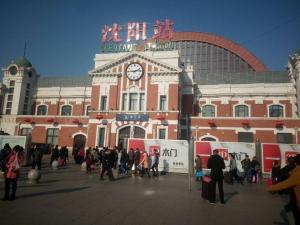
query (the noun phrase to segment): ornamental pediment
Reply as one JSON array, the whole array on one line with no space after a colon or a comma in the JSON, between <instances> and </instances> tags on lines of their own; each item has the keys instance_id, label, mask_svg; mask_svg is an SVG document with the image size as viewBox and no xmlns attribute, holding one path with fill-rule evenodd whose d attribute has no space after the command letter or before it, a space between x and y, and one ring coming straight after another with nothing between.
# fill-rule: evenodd
<instances>
[{"instance_id":1,"label":"ornamental pediment","mask_svg":"<svg viewBox=\"0 0 300 225\"><path fill-rule=\"evenodd\" d=\"M171 65L154 58L148 56L148 55L138 52L131 52L110 62L100 66L91 71L89 71L89 75L92 76L119 76L123 74L124 72L124 67L129 64L133 62L137 62L143 65L144 69L146 69L148 74L150 75L155 74L177 74L181 72L182 70L181 68Z\"/></svg>"}]
</instances>

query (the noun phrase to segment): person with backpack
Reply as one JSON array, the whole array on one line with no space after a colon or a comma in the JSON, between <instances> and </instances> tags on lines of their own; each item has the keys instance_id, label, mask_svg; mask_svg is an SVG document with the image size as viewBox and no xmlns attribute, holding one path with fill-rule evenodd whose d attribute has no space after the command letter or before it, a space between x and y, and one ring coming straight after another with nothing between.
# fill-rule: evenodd
<instances>
[{"instance_id":1,"label":"person with backpack","mask_svg":"<svg viewBox=\"0 0 300 225\"><path fill-rule=\"evenodd\" d=\"M24 157L23 149L20 145L16 145L10 153L6 157L6 161L4 174L5 182L5 194L3 199L1 200L15 200L16 196L17 185L17 181L20 174L20 169L22 161L23 163ZM10 186L12 183L12 191L10 196L9 197L10 190Z\"/></svg>"}]
</instances>

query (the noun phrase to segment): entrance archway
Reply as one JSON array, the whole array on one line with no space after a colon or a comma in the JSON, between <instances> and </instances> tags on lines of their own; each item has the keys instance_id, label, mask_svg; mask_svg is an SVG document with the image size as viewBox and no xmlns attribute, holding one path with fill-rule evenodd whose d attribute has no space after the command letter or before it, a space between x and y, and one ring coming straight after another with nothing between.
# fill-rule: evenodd
<instances>
[{"instance_id":1,"label":"entrance archway","mask_svg":"<svg viewBox=\"0 0 300 225\"><path fill-rule=\"evenodd\" d=\"M78 134L74 136L73 143L73 150L76 150L74 149L78 150L82 148L84 149L86 142L86 138L85 136L81 134Z\"/></svg>"},{"instance_id":2,"label":"entrance archway","mask_svg":"<svg viewBox=\"0 0 300 225\"><path fill-rule=\"evenodd\" d=\"M128 138L139 138L144 139L146 134L145 130L143 128L136 126L127 126L122 128L121 128L118 133L118 146L122 148L127 148Z\"/></svg>"}]
</instances>

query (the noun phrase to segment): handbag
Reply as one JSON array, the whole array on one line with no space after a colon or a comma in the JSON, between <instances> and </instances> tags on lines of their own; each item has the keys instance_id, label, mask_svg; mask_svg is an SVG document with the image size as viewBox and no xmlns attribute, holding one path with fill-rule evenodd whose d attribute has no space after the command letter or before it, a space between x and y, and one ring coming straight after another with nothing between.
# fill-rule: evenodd
<instances>
[{"instance_id":1,"label":"handbag","mask_svg":"<svg viewBox=\"0 0 300 225\"><path fill-rule=\"evenodd\" d=\"M197 171L196 173L196 177L202 177L203 176L203 172L201 171Z\"/></svg>"},{"instance_id":2,"label":"handbag","mask_svg":"<svg viewBox=\"0 0 300 225\"><path fill-rule=\"evenodd\" d=\"M14 171L18 171L20 169L20 165L18 161L18 154L17 152L14 160L12 163L12 168Z\"/></svg>"},{"instance_id":3,"label":"handbag","mask_svg":"<svg viewBox=\"0 0 300 225\"><path fill-rule=\"evenodd\" d=\"M209 183L212 181L211 177L207 176L204 176L203 179L204 182Z\"/></svg>"},{"instance_id":4,"label":"handbag","mask_svg":"<svg viewBox=\"0 0 300 225\"><path fill-rule=\"evenodd\" d=\"M131 169L133 172L135 169L135 165L134 163Z\"/></svg>"}]
</instances>

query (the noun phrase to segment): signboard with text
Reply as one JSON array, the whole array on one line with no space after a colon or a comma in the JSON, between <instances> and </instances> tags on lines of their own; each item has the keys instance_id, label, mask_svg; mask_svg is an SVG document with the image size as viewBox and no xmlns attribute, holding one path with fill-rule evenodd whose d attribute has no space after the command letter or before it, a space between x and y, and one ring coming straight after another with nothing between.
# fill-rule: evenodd
<instances>
[{"instance_id":1,"label":"signboard with text","mask_svg":"<svg viewBox=\"0 0 300 225\"><path fill-rule=\"evenodd\" d=\"M159 160L159 171L165 170L163 171L169 172L188 173L188 142L185 140L171 140L149 139L142 139L130 138L128 141L128 149L134 149L138 148L141 151L145 150L152 157L155 149L157 149L160 155Z\"/></svg>"},{"instance_id":2,"label":"signboard with text","mask_svg":"<svg viewBox=\"0 0 300 225\"><path fill-rule=\"evenodd\" d=\"M142 42L149 38L153 43L148 43L144 44L143 48L145 51L149 50L158 51L174 49L174 44L172 41L174 37L174 32L173 28L174 22L168 19L164 21L156 20L151 29L150 30L149 25L153 23L141 22L130 22L126 25L122 25L115 23L111 25L104 25L101 32L101 40L102 44L101 49L102 52L123 52L132 51L136 50L137 44ZM149 35L149 30L153 31Z\"/></svg>"}]
</instances>

